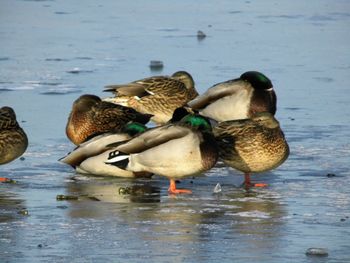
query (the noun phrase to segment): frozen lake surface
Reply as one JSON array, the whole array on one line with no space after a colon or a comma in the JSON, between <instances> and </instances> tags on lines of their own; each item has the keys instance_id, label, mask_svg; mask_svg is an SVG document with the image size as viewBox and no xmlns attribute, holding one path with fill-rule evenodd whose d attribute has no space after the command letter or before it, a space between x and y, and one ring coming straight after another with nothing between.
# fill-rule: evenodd
<instances>
[{"instance_id":1,"label":"frozen lake surface","mask_svg":"<svg viewBox=\"0 0 350 263\"><path fill-rule=\"evenodd\" d=\"M22 159L0 167L0 174L17 180L18 184L0 184L0 262L307 262L350 262L350 114L350 91L349 87L350 67L350 2L345 0L277 1L139 1L59 1L1 0L0 6L0 105L14 107L21 125L27 133L30 143ZM131 180L77 175L71 168L56 161L74 148L65 135L65 126L72 103L80 94L91 93L103 97L109 95L102 92L104 85L127 82L149 76L163 74L169 75L178 70L186 70L192 74L200 94L215 83L237 77L247 70L258 70L271 77L278 97L277 115L292 150L289 159L278 169L254 176L255 180L267 182L269 187L246 192L238 186L242 178L240 173L219 165L202 176L181 181L181 185L193 190L193 195L169 196L167 192L168 180L156 176L149 180ZM327 249L329 257L310 257L305 255L306 250L313 247ZM151 60L163 60L164 68L159 71L150 71L149 64ZM59 194L78 196L78 200L56 201ZM214 195L213 190L217 183L221 184L222 192ZM197 39L197 30L203 31L208 37Z\"/></svg>"}]
</instances>

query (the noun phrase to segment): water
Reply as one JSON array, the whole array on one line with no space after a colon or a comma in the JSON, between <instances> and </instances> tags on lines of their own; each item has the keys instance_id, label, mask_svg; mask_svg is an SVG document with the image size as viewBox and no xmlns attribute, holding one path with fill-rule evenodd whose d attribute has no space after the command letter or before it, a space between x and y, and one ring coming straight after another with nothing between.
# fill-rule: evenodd
<instances>
[{"instance_id":1,"label":"water","mask_svg":"<svg viewBox=\"0 0 350 263\"><path fill-rule=\"evenodd\" d=\"M117 1L24 1L2 0L0 6L0 106L11 105L16 111L21 125L28 134L30 144L23 160L17 160L0 168L1 175L17 180L18 184L0 184L0 262L288 262L350 262L350 210L349 181L350 129L348 80L350 68L349 36L350 6L349 1L219 1ZM57 160L73 149L64 131L71 104L80 94L91 93L104 97L103 85L126 82L157 74L171 74L178 70L187 70L193 75L200 94L213 84L237 77L247 70L259 70L271 78L278 96L278 117L292 150L289 159L277 170L254 176L255 180L267 182L269 187L247 193L237 185L242 181L242 174L219 165L201 177L184 179L180 186L192 189L193 195L169 196L167 192L168 180L155 176L151 181L77 176L74 171ZM304 254L309 247L327 248L329 256L325 258L311 258ZM150 60L163 60L164 68L158 71L150 71ZM78 200L56 201L58 194L77 196ZM197 39L197 30L203 31L207 38ZM213 194L217 182L221 184L221 192Z\"/></svg>"}]
</instances>

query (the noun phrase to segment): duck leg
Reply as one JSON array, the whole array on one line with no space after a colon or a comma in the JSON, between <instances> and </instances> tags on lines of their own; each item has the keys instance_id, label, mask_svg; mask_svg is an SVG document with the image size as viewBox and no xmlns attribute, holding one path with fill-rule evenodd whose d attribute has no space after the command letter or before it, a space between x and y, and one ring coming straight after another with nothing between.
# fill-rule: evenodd
<instances>
[{"instance_id":1,"label":"duck leg","mask_svg":"<svg viewBox=\"0 0 350 263\"><path fill-rule=\"evenodd\" d=\"M192 193L192 191L187 189L177 189L176 187L176 183L174 179L170 179L170 185L168 189L168 192L172 194L178 194L183 193L188 194Z\"/></svg>"},{"instance_id":2,"label":"duck leg","mask_svg":"<svg viewBox=\"0 0 350 263\"><path fill-rule=\"evenodd\" d=\"M267 187L268 185L264 183L252 183L250 177L250 173L246 173L244 174L245 176L244 185L246 189L248 189L252 187Z\"/></svg>"},{"instance_id":3,"label":"duck leg","mask_svg":"<svg viewBox=\"0 0 350 263\"><path fill-rule=\"evenodd\" d=\"M250 176L250 175L249 173L245 173L244 175L245 179L244 177L244 182L243 184L246 189L250 189L248 188L252 187Z\"/></svg>"}]
</instances>

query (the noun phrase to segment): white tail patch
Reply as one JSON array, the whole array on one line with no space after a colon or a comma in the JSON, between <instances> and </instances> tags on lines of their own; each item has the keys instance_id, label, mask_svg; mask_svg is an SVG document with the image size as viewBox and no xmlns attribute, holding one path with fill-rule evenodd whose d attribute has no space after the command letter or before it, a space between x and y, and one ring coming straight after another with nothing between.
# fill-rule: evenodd
<instances>
[{"instance_id":1,"label":"white tail patch","mask_svg":"<svg viewBox=\"0 0 350 263\"><path fill-rule=\"evenodd\" d=\"M115 101L114 100L114 98L108 97L106 98L102 98L102 101L111 102Z\"/></svg>"},{"instance_id":2,"label":"white tail patch","mask_svg":"<svg viewBox=\"0 0 350 263\"><path fill-rule=\"evenodd\" d=\"M115 151L110 153L107 161L104 162L107 164L109 164L118 162L129 158L129 155L119 155L120 153L119 151Z\"/></svg>"},{"instance_id":3,"label":"white tail patch","mask_svg":"<svg viewBox=\"0 0 350 263\"><path fill-rule=\"evenodd\" d=\"M108 98L104 98L101 100L108 102L109 102L120 105L124 106L128 106L128 104L129 98L125 98L115 97L111 98L113 97L106 97Z\"/></svg>"}]
</instances>

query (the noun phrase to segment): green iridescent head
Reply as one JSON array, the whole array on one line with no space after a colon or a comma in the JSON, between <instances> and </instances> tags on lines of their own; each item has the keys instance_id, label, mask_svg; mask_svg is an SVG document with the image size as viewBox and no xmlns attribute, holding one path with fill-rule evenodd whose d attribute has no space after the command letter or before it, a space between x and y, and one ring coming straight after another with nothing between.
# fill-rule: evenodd
<instances>
[{"instance_id":1,"label":"green iridescent head","mask_svg":"<svg viewBox=\"0 0 350 263\"><path fill-rule=\"evenodd\" d=\"M211 131L212 129L210 122L206 117L196 114L190 114L181 119L181 123L192 127L201 131Z\"/></svg>"},{"instance_id":2,"label":"green iridescent head","mask_svg":"<svg viewBox=\"0 0 350 263\"><path fill-rule=\"evenodd\" d=\"M243 73L240 78L241 79L246 81L250 83L255 89L264 90L272 89L273 87L272 83L269 78L268 78L263 74L259 72L255 71L250 71Z\"/></svg>"},{"instance_id":3,"label":"green iridescent head","mask_svg":"<svg viewBox=\"0 0 350 263\"><path fill-rule=\"evenodd\" d=\"M126 124L124 128L123 127L123 132L124 132L130 135L130 136L134 136L143 132L147 130L147 127L144 125L140 123L136 122L131 122L127 124Z\"/></svg>"}]
</instances>

